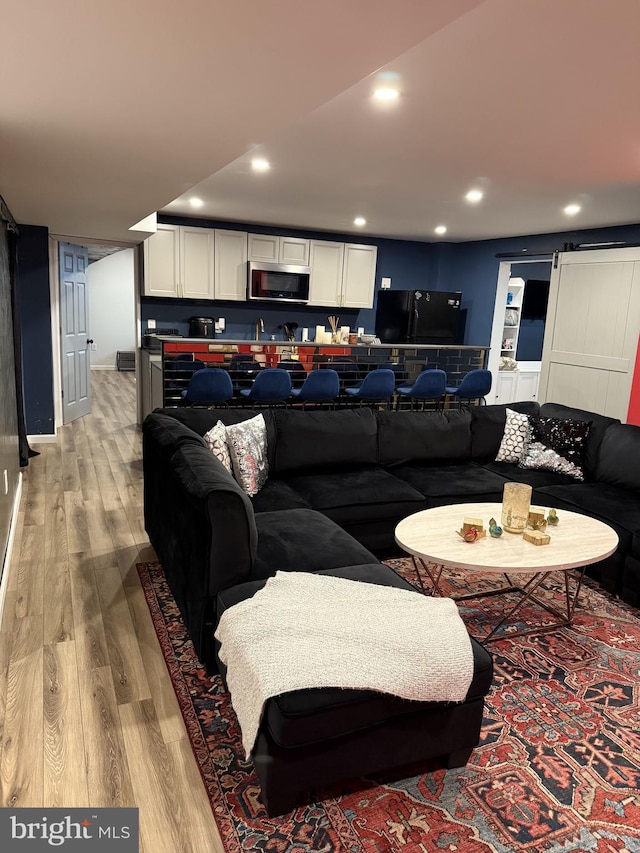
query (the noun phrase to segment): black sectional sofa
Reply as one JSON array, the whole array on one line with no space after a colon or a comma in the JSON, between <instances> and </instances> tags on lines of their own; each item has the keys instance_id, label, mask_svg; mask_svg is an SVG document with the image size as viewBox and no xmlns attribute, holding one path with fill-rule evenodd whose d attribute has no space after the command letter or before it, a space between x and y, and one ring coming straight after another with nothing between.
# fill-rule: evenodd
<instances>
[{"instance_id":1,"label":"black sectional sofa","mask_svg":"<svg viewBox=\"0 0 640 853\"><path fill-rule=\"evenodd\" d=\"M612 525L621 540L616 554L587 570L609 591L640 607L640 428L600 415L552 403L523 402L508 406L516 411L591 422L582 483L551 471L522 469L511 463L494 462L504 431L506 406L485 406L439 412L375 412L368 408L329 411L265 410L270 468L267 483L251 500L207 448L201 438L219 418L227 425L255 416L255 410L159 409L146 418L143 429L145 524L202 660L209 663L216 593L240 583L270 577L278 568L314 571L375 562L395 549L394 530L399 520L424 508L453 503L501 500L504 481L515 480L532 484L534 503L583 512Z\"/></svg>"},{"instance_id":2,"label":"black sectional sofa","mask_svg":"<svg viewBox=\"0 0 640 853\"><path fill-rule=\"evenodd\" d=\"M406 584L379 560L397 551L393 532L399 520L424 508L453 503L501 500L504 482L515 479L533 486L533 503L586 513L610 524L619 535L619 549L611 557L587 570L604 588L640 606L640 429L603 416L551 403L527 402L508 406L523 413L591 422L582 482L551 471L525 469L495 460L504 431L506 406L486 406L439 412L376 412L367 408L331 411L265 410L270 475L261 490L250 499L201 439L218 419L229 425L256 415L254 410L163 409L148 415L143 426L145 525L201 660L211 669L219 668L213 636L217 619L226 608L257 591L277 570L323 572L376 583ZM491 683L491 658L474 640L475 677L466 702L454 708L431 707L396 699L381 709L376 696L365 691L304 691L271 701L264 717L254 758L269 811L276 814L292 806L305 784L325 785L337 778L397 768L413 755L417 759L443 756L447 766L464 765L479 736L483 699ZM402 748L409 730L412 742L428 729L416 752ZM319 741L312 731L326 732Z\"/></svg>"}]
</instances>

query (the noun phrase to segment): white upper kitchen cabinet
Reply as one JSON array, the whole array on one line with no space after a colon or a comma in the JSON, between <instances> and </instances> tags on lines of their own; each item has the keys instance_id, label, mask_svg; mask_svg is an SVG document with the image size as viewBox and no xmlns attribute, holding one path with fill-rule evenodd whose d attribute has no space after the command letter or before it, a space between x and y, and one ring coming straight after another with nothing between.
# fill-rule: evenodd
<instances>
[{"instance_id":1,"label":"white upper kitchen cabinet","mask_svg":"<svg viewBox=\"0 0 640 853\"><path fill-rule=\"evenodd\" d=\"M214 230L196 227L182 226L180 231L181 291L180 295L184 298L203 299L212 299L214 294Z\"/></svg>"},{"instance_id":2,"label":"white upper kitchen cabinet","mask_svg":"<svg viewBox=\"0 0 640 853\"><path fill-rule=\"evenodd\" d=\"M247 233L241 231L216 229L214 234L215 252L214 295L217 300L245 301L247 297L247 262L248 258L247 239Z\"/></svg>"},{"instance_id":3,"label":"white upper kitchen cabinet","mask_svg":"<svg viewBox=\"0 0 640 853\"><path fill-rule=\"evenodd\" d=\"M369 308L373 306L377 257L377 247L369 245L346 244L344 257L342 291L342 297L341 306L348 308Z\"/></svg>"},{"instance_id":4,"label":"white upper kitchen cabinet","mask_svg":"<svg viewBox=\"0 0 640 853\"><path fill-rule=\"evenodd\" d=\"M274 235L248 234L248 259L253 262L264 262L303 266L309 266L310 241L308 239Z\"/></svg>"},{"instance_id":5,"label":"white upper kitchen cabinet","mask_svg":"<svg viewBox=\"0 0 640 853\"><path fill-rule=\"evenodd\" d=\"M168 298L196 298L200 299L213 298L214 250L213 230L194 227L159 224L156 233L144 241L144 295Z\"/></svg>"},{"instance_id":6,"label":"white upper kitchen cabinet","mask_svg":"<svg viewBox=\"0 0 640 853\"><path fill-rule=\"evenodd\" d=\"M248 260L254 262L259 262L278 263L279 243L280 238L276 235L248 234Z\"/></svg>"},{"instance_id":7,"label":"white upper kitchen cabinet","mask_svg":"<svg viewBox=\"0 0 640 853\"><path fill-rule=\"evenodd\" d=\"M144 241L144 295L173 298L179 296L180 257L179 226L159 224L157 228L157 232Z\"/></svg>"},{"instance_id":8,"label":"white upper kitchen cabinet","mask_svg":"<svg viewBox=\"0 0 640 853\"><path fill-rule=\"evenodd\" d=\"M310 243L309 239L281 236L279 246L278 262L284 264L307 266L309 265L310 251Z\"/></svg>"},{"instance_id":9,"label":"white upper kitchen cabinet","mask_svg":"<svg viewBox=\"0 0 640 853\"><path fill-rule=\"evenodd\" d=\"M144 295L161 297L245 301L247 297L247 261L311 267L309 306L368 308L373 307L377 253L376 246L272 235L248 234L244 231L212 229L198 227L159 224L157 232L144 242L145 273L144 278Z\"/></svg>"},{"instance_id":10,"label":"white upper kitchen cabinet","mask_svg":"<svg viewBox=\"0 0 640 853\"><path fill-rule=\"evenodd\" d=\"M310 265L311 269L310 282L309 305L326 306L340 306L342 295L342 279L344 259L345 243L325 241L311 241L310 252Z\"/></svg>"},{"instance_id":11,"label":"white upper kitchen cabinet","mask_svg":"<svg viewBox=\"0 0 640 853\"><path fill-rule=\"evenodd\" d=\"M377 256L377 246L350 244L325 241L311 241L310 260L311 275L309 305L355 308L371 308L373 305Z\"/></svg>"}]
</instances>

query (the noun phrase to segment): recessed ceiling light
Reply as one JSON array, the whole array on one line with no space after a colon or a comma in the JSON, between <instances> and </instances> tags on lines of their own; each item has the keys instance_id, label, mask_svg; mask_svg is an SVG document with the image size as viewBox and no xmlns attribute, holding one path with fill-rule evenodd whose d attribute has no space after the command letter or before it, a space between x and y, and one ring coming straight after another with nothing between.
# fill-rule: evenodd
<instances>
[{"instance_id":1,"label":"recessed ceiling light","mask_svg":"<svg viewBox=\"0 0 640 853\"><path fill-rule=\"evenodd\" d=\"M363 217L359 216L354 219L354 225L361 227L365 225L366 225L366 219Z\"/></svg>"},{"instance_id":2,"label":"recessed ceiling light","mask_svg":"<svg viewBox=\"0 0 640 853\"><path fill-rule=\"evenodd\" d=\"M571 216L575 215L580 212L581 206L577 204L573 203L566 206L563 210L564 214Z\"/></svg>"},{"instance_id":3,"label":"recessed ceiling light","mask_svg":"<svg viewBox=\"0 0 640 853\"><path fill-rule=\"evenodd\" d=\"M376 100L388 102L397 100L400 94L398 90L390 87L381 87L373 91L373 96Z\"/></svg>"},{"instance_id":4,"label":"recessed ceiling light","mask_svg":"<svg viewBox=\"0 0 640 853\"><path fill-rule=\"evenodd\" d=\"M199 208L203 206L205 202L201 199L197 197L191 197L190 202L191 206L195 208Z\"/></svg>"},{"instance_id":5,"label":"recessed ceiling light","mask_svg":"<svg viewBox=\"0 0 640 853\"><path fill-rule=\"evenodd\" d=\"M447 227L444 225L438 225L434 230L436 234L441 235L445 234L447 231Z\"/></svg>"},{"instance_id":6,"label":"recessed ceiling light","mask_svg":"<svg viewBox=\"0 0 640 853\"><path fill-rule=\"evenodd\" d=\"M468 202L473 203L477 203L481 201L484 195L482 191L478 189L473 189L467 192L465 197Z\"/></svg>"},{"instance_id":7,"label":"recessed ceiling light","mask_svg":"<svg viewBox=\"0 0 640 853\"><path fill-rule=\"evenodd\" d=\"M270 170L270 165L269 161L264 158L253 158L251 162L252 167L254 171L264 172Z\"/></svg>"}]
</instances>

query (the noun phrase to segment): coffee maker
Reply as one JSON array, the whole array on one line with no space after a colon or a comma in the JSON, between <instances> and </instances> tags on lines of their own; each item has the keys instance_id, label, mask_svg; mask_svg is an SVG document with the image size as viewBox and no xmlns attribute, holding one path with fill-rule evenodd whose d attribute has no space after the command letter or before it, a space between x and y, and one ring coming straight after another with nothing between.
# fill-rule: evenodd
<instances>
[{"instance_id":1,"label":"coffee maker","mask_svg":"<svg viewBox=\"0 0 640 853\"><path fill-rule=\"evenodd\" d=\"M189 337L196 338L215 338L215 322L213 318L207 317L190 317Z\"/></svg>"}]
</instances>

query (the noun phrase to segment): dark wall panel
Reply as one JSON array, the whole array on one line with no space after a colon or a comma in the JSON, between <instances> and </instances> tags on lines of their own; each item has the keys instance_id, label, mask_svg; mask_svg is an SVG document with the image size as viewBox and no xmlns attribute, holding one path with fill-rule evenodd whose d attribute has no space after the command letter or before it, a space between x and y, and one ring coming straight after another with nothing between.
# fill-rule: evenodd
<instances>
[{"instance_id":1,"label":"dark wall panel","mask_svg":"<svg viewBox=\"0 0 640 853\"><path fill-rule=\"evenodd\" d=\"M18 486L19 462L19 450L14 359L10 278L10 244L6 222L0 221L0 398L2 402L0 406L0 574L7 545L14 503ZM5 495L3 485L6 470L8 493Z\"/></svg>"},{"instance_id":2,"label":"dark wall panel","mask_svg":"<svg viewBox=\"0 0 640 853\"><path fill-rule=\"evenodd\" d=\"M18 246L18 290L20 302L23 354L23 367L26 427L28 435L52 434L54 430L53 374L52 355L51 312L49 282L48 229L44 227L21 225Z\"/></svg>"}]
</instances>

